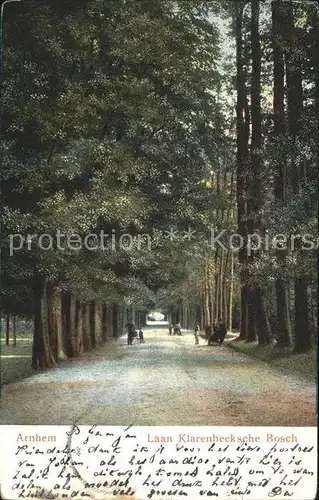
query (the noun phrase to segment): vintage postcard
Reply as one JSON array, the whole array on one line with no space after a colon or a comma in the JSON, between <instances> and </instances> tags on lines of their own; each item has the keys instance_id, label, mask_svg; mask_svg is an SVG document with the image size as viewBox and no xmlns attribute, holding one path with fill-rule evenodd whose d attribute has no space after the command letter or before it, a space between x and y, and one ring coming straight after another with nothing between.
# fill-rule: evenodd
<instances>
[{"instance_id":1,"label":"vintage postcard","mask_svg":"<svg viewBox=\"0 0 319 500\"><path fill-rule=\"evenodd\" d=\"M319 134L319 5L313 0L4 0L1 7L1 329L0 496L2 500L37 499L166 500L188 499L315 500L317 489L317 373L318 283L317 279Z\"/></svg>"}]
</instances>

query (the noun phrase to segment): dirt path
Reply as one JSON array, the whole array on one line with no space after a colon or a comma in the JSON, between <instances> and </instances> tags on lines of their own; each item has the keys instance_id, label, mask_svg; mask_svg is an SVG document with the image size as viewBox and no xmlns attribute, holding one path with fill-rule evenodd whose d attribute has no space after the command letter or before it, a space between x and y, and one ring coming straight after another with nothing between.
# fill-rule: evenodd
<instances>
[{"instance_id":1,"label":"dirt path","mask_svg":"<svg viewBox=\"0 0 319 500\"><path fill-rule=\"evenodd\" d=\"M225 346L208 346L201 338L199 346L194 346L194 336L189 332L180 337L169 337L165 331L151 330L145 332L146 344L127 346L124 337L117 342L111 342L81 358L63 363L59 368L34 375L21 382L2 387L2 401L0 411L0 423L5 424L89 424L96 423L102 425L217 425L232 426L236 425L255 426L265 425L290 426L316 425L315 403L316 395L316 385L291 376L285 376L260 362L235 353Z\"/></svg>"}]
</instances>

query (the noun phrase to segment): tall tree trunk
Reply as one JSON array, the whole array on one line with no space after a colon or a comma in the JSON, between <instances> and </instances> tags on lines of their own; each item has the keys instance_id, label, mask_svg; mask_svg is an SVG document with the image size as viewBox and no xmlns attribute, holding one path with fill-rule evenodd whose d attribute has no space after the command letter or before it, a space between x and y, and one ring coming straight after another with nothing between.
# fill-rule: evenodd
<instances>
[{"instance_id":1,"label":"tall tree trunk","mask_svg":"<svg viewBox=\"0 0 319 500\"><path fill-rule=\"evenodd\" d=\"M211 265L210 261L208 259L207 266L207 274L208 306L209 304L208 313L208 321L207 325L210 325L211 329L211 333L213 333L213 327L215 319L216 309L216 303L213 284L213 279Z\"/></svg>"},{"instance_id":2,"label":"tall tree trunk","mask_svg":"<svg viewBox=\"0 0 319 500\"><path fill-rule=\"evenodd\" d=\"M314 72L315 76L316 96L316 108L317 114L316 112L317 128L317 171L319 171L319 16L318 9L314 7L315 13L313 17L313 27L312 31L313 41L312 45L313 49Z\"/></svg>"},{"instance_id":3,"label":"tall tree trunk","mask_svg":"<svg viewBox=\"0 0 319 500\"><path fill-rule=\"evenodd\" d=\"M312 180L318 183L319 161L319 10L318 6L314 5L311 14L311 23L312 27L311 32L311 37L312 57L314 69L315 94L316 104L316 145L317 167L316 171L313 176ZM309 300L310 308L310 328L313 332L313 339L310 344L317 344L318 326L318 319L317 294L311 285L310 290L310 296Z\"/></svg>"},{"instance_id":4,"label":"tall tree trunk","mask_svg":"<svg viewBox=\"0 0 319 500\"><path fill-rule=\"evenodd\" d=\"M13 318L13 346L16 347L16 316L14 313Z\"/></svg>"},{"instance_id":5,"label":"tall tree trunk","mask_svg":"<svg viewBox=\"0 0 319 500\"><path fill-rule=\"evenodd\" d=\"M253 342L257 340L257 307L258 307L255 287L247 289L247 314L248 318L247 327L247 335L245 340L248 342Z\"/></svg>"},{"instance_id":6,"label":"tall tree trunk","mask_svg":"<svg viewBox=\"0 0 319 500\"><path fill-rule=\"evenodd\" d=\"M310 312L310 320L312 336L312 344L316 344L317 343L318 321L318 311L317 302L316 297L317 299L317 294L314 288L314 284L312 284L309 288L309 293L308 300Z\"/></svg>"},{"instance_id":7,"label":"tall tree trunk","mask_svg":"<svg viewBox=\"0 0 319 500\"><path fill-rule=\"evenodd\" d=\"M113 332L113 336L114 338L118 338L119 334L118 327L118 305L115 303L113 303L113 314L112 318Z\"/></svg>"},{"instance_id":8,"label":"tall tree trunk","mask_svg":"<svg viewBox=\"0 0 319 500\"><path fill-rule=\"evenodd\" d=\"M230 249L228 249L227 254L227 263L230 257L229 283L228 308L226 303L227 311L225 317L229 319L227 324L229 331L232 331L233 302L234 278L234 252ZM234 172L233 169L231 173L230 184L230 188L229 207L227 211L227 222L230 223L234 220L234 176Z\"/></svg>"},{"instance_id":9,"label":"tall tree trunk","mask_svg":"<svg viewBox=\"0 0 319 500\"><path fill-rule=\"evenodd\" d=\"M249 297L248 292L248 288L245 284L241 286L240 297L240 307L239 330L240 334L239 335L238 340L245 340L247 339L248 329L248 299Z\"/></svg>"},{"instance_id":10,"label":"tall tree trunk","mask_svg":"<svg viewBox=\"0 0 319 500\"><path fill-rule=\"evenodd\" d=\"M78 332L76 326L76 300L73 294L70 294L70 334L73 351L73 357L75 357L79 356L79 345Z\"/></svg>"},{"instance_id":11,"label":"tall tree trunk","mask_svg":"<svg viewBox=\"0 0 319 500\"><path fill-rule=\"evenodd\" d=\"M132 322L136 327L136 312L135 307L133 304L130 309L131 311L131 318Z\"/></svg>"},{"instance_id":12,"label":"tall tree trunk","mask_svg":"<svg viewBox=\"0 0 319 500\"><path fill-rule=\"evenodd\" d=\"M221 311L221 316L224 320L226 325L227 328L228 326L228 314L229 310L228 299L229 296L228 291L229 286L228 285L229 269L229 265L230 249L227 249L224 261L224 264L222 274L222 280L221 303L222 304Z\"/></svg>"},{"instance_id":13,"label":"tall tree trunk","mask_svg":"<svg viewBox=\"0 0 319 500\"><path fill-rule=\"evenodd\" d=\"M91 347L94 348L96 347L96 341L95 330L96 326L95 321L96 320L95 316L96 308L96 304L94 300L92 300L90 304L90 309L89 307L90 314L89 312L90 324L90 333L91 343Z\"/></svg>"},{"instance_id":14,"label":"tall tree trunk","mask_svg":"<svg viewBox=\"0 0 319 500\"><path fill-rule=\"evenodd\" d=\"M200 309L200 326L201 330L204 330L206 325L205 320L205 311L204 298L202 298L202 301Z\"/></svg>"},{"instance_id":15,"label":"tall tree trunk","mask_svg":"<svg viewBox=\"0 0 319 500\"><path fill-rule=\"evenodd\" d=\"M223 282L224 274L225 254L224 249L221 249L220 262L219 260L218 284L219 292L218 290L219 303L219 307L218 316L220 320L223 319L224 304L223 301L223 288L224 280Z\"/></svg>"},{"instance_id":16,"label":"tall tree trunk","mask_svg":"<svg viewBox=\"0 0 319 500\"><path fill-rule=\"evenodd\" d=\"M6 346L10 345L9 344L10 338L10 314L8 313L6 313Z\"/></svg>"},{"instance_id":17,"label":"tall tree trunk","mask_svg":"<svg viewBox=\"0 0 319 500\"><path fill-rule=\"evenodd\" d=\"M35 279L34 288L34 330L33 341L32 364L33 368L45 369L56 365L50 344L49 338L48 317L48 313L47 290L44 281L39 277Z\"/></svg>"},{"instance_id":18,"label":"tall tree trunk","mask_svg":"<svg viewBox=\"0 0 319 500\"><path fill-rule=\"evenodd\" d=\"M214 315L212 315L212 324L216 324L219 320L219 310L220 288L220 278L218 266L219 263L218 258L219 256L218 247L215 252L214 265L214 296L213 294L214 300L213 298L214 304Z\"/></svg>"},{"instance_id":19,"label":"tall tree trunk","mask_svg":"<svg viewBox=\"0 0 319 500\"><path fill-rule=\"evenodd\" d=\"M247 240L247 230L245 218L247 214L247 206L246 202L247 190L247 166L249 153L248 149L249 129L249 112L247 100L247 93L245 79L243 47L243 10L246 2L237 1L235 4L236 12L236 57L237 79L237 103L236 107L237 123L237 215L238 231L245 243ZM239 250L239 262L241 267L240 276L241 289L240 334L239 339L244 340L247 336L247 323L248 319L247 312L247 299L248 293L246 284L247 280L246 266L247 262L247 253L245 247Z\"/></svg>"},{"instance_id":20,"label":"tall tree trunk","mask_svg":"<svg viewBox=\"0 0 319 500\"><path fill-rule=\"evenodd\" d=\"M110 338L114 337L113 328L113 304L112 304L108 306L109 312L108 325L109 323L108 333L107 331L108 338ZM121 319L119 317L118 321L120 325L121 323Z\"/></svg>"},{"instance_id":21,"label":"tall tree trunk","mask_svg":"<svg viewBox=\"0 0 319 500\"><path fill-rule=\"evenodd\" d=\"M231 264L230 283L229 303L229 316L228 314L229 322L228 326L230 333L232 330L233 308L233 299L234 279L234 254L232 250L231 253Z\"/></svg>"},{"instance_id":22,"label":"tall tree trunk","mask_svg":"<svg viewBox=\"0 0 319 500\"><path fill-rule=\"evenodd\" d=\"M251 228L261 230L260 218L260 214L263 204L261 170L262 128L261 105L261 47L259 29L259 25L260 5L259 0L251 0L252 18L251 30L252 50L252 73L251 96L251 115L252 135L251 148L252 192L250 192L252 213L248 214L255 222L251 224ZM268 319L263 287L260 283L256 282L252 290L253 297L249 300L253 305L254 310L252 314L256 323L256 327L258 338L259 345L266 345L272 342L272 334L269 320ZM251 254L251 260L258 260L260 257L260 252L253 251ZM250 336L254 336L253 328Z\"/></svg>"},{"instance_id":23,"label":"tall tree trunk","mask_svg":"<svg viewBox=\"0 0 319 500\"><path fill-rule=\"evenodd\" d=\"M101 302L99 301L95 301L95 339L96 345L101 345L102 343L102 309Z\"/></svg>"},{"instance_id":24,"label":"tall tree trunk","mask_svg":"<svg viewBox=\"0 0 319 500\"><path fill-rule=\"evenodd\" d=\"M205 288L204 297L204 327L206 327L211 324L212 321L211 314L212 301L210 287L211 289L210 279L210 275L208 269L208 264L209 263L205 262L204 273L204 290Z\"/></svg>"},{"instance_id":25,"label":"tall tree trunk","mask_svg":"<svg viewBox=\"0 0 319 500\"><path fill-rule=\"evenodd\" d=\"M184 326L187 330L189 329L188 318L188 303L185 301L184 300L183 311L184 322Z\"/></svg>"},{"instance_id":26,"label":"tall tree trunk","mask_svg":"<svg viewBox=\"0 0 319 500\"><path fill-rule=\"evenodd\" d=\"M223 316L225 321L226 327L228 330L229 320L229 306L230 288L229 286L226 282L223 288L224 288L223 295L224 293L224 316Z\"/></svg>"},{"instance_id":27,"label":"tall tree trunk","mask_svg":"<svg viewBox=\"0 0 319 500\"><path fill-rule=\"evenodd\" d=\"M47 288L48 292L48 324L50 343L52 351L53 356L56 361L58 360L58 351L57 328L57 324L56 317L54 309L54 287L51 283Z\"/></svg>"},{"instance_id":28,"label":"tall tree trunk","mask_svg":"<svg viewBox=\"0 0 319 500\"><path fill-rule=\"evenodd\" d=\"M311 333L309 317L308 296L308 283L302 278L298 279L298 277L295 281L295 334L294 353L302 353L307 351L312 347L311 340Z\"/></svg>"},{"instance_id":29,"label":"tall tree trunk","mask_svg":"<svg viewBox=\"0 0 319 500\"><path fill-rule=\"evenodd\" d=\"M298 162L298 147L297 142L301 132L301 124L303 109L303 95L301 65L301 58L296 31L294 24L293 5L287 2L284 29L284 34L286 38L285 52L287 81L288 115L289 131L292 142L292 155L291 159L292 173L292 187L294 194L299 194L301 187L302 177L300 164ZM295 288L295 321L294 344L294 353L304 352L311 348L311 335L309 319L308 296L308 282L301 277L297 277L294 282ZM298 259L303 258L299 254Z\"/></svg>"},{"instance_id":30,"label":"tall tree trunk","mask_svg":"<svg viewBox=\"0 0 319 500\"><path fill-rule=\"evenodd\" d=\"M103 301L102 308L102 341L103 343L106 342L107 338L108 320L108 308L104 302Z\"/></svg>"},{"instance_id":31,"label":"tall tree trunk","mask_svg":"<svg viewBox=\"0 0 319 500\"><path fill-rule=\"evenodd\" d=\"M285 120L285 72L283 46L283 37L281 19L282 0L274 0L272 3L272 26L273 48L274 72L274 95L273 99L274 119L274 134L277 140L284 140L286 131ZM277 311L277 347L283 347L291 345L292 337L289 298L289 284L283 277L278 277L275 284ZM279 210L282 203L286 201L286 167L287 159L285 154L283 157L282 148L277 147L275 163L276 171L274 181L274 187L275 197ZM282 271L282 276L285 274L286 258L284 251L280 250L277 253L277 258Z\"/></svg>"},{"instance_id":32,"label":"tall tree trunk","mask_svg":"<svg viewBox=\"0 0 319 500\"><path fill-rule=\"evenodd\" d=\"M227 284L227 275L229 256L229 249L225 250L221 248L220 276L220 318L224 320L227 326L228 309L227 304L227 290L226 292ZM221 221L224 228L229 222L229 209L227 210L225 219L225 210L224 206L225 200L223 200L223 203L221 211ZM228 184L227 174L226 170L224 171L222 188L224 199L227 194Z\"/></svg>"},{"instance_id":33,"label":"tall tree trunk","mask_svg":"<svg viewBox=\"0 0 319 500\"><path fill-rule=\"evenodd\" d=\"M84 352L91 350L91 344L90 325L90 319L89 321L90 316L89 305L83 302L82 307L82 320L83 340L83 346Z\"/></svg>"},{"instance_id":34,"label":"tall tree trunk","mask_svg":"<svg viewBox=\"0 0 319 500\"><path fill-rule=\"evenodd\" d=\"M277 347L287 347L291 345L292 341L292 334L290 313L289 296L289 288L287 282L283 279L277 277L275 285L276 296L277 312Z\"/></svg>"},{"instance_id":35,"label":"tall tree trunk","mask_svg":"<svg viewBox=\"0 0 319 500\"><path fill-rule=\"evenodd\" d=\"M83 344L83 334L82 313L82 306L81 302L77 299L75 301L75 326L74 324L76 339L76 353L77 355L81 355L84 349Z\"/></svg>"},{"instance_id":36,"label":"tall tree trunk","mask_svg":"<svg viewBox=\"0 0 319 500\"><path fill-rule=\"evenodd\" d=\"M255 291L256 309L256 314L259 320L258 325L258 342L260 346L264 346L268 345L272 342L271 329L269 319L267 313L265 300L264 295L262 288L258 286Z\"/></svg>"},{"instance_id":37,"label":"tall tree trunk","mask_svg":"<svg viewBox=\"0 0 319 500\"><path fill-rule=\"evenodd\" d=\"M66 348L66 336L63 330L62 313L62 293L60 287L54 287L52 294L52 303L54 323L54 328L56 328L57 346L57 360L59 361L67 359Z\"/></svg>"},{"instance_id":38,"label":"tall tree trunk","mask_svg":"<svg viewBox=\"0 0 319 500\"><path fill-rule=\"evenodd\" d=\"M105 306L106 308L106 315L105 334L105 341L107 341L109 337L111 337L113 336L112 329L112 309L110 305L109 304Z\"/></svg>"},{"instance_id":39,"label":"tall tree trunk","mask_svg":"<svg viewBox=\"0 0 319 500\"><path fill-rule=\"evenodd\" d=\"M128 309L124 303L120 309L117 314L118 316L122 316L122 326L124 332L125 330L125 325L130 321L129 317L129 313Z\"/></svg>"},{"instance_id":40,"label":"tall tree trunk","mask_svg":"<svg viewBox=\"0 0 319 500\"><path fill-rule=\"evenodd\" d=\"M67 291L62 291L62 327L63 335L65 339L66 350L67 356L71 358L75 356L74 333L72 327L71 315L72 313L71 294Z\"/></svg>"}]
</instances>

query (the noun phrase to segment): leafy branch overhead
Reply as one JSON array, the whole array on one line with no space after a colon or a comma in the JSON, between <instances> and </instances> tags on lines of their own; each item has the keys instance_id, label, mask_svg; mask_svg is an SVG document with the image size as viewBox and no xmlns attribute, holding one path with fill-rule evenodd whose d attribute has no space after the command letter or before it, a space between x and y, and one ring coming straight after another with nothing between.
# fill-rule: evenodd
<instances>
[{"instance_id":1,"label":"leafy branch overhead","mask_svg":"<svg viewBox=\"0 0 319 500\"><path fill-rule=\"evenodd\" d=\"M212 247L212 230L223 231L226 239L236 232L246 243L249 233L283 232L290 236L297 231L316 235L316 187L318 164L318 17L313 7L276 0L271 3L258 1L144 0L69 0L59 4L52 0L27 0L21 9L18 5L7 7L4 40L2 175L3 228L2 311L35 317L35 342L42 353L41 364L50 364L54 356L46 343L46 332L54 323L43 316L43 297L47 297L49 317L59 309L53 301L62 300L63 318L73 317L69 310L75 306L77 326L88 314L92 327L97 303L104 304L103 315L115 331L121 329L126 316L158 306L174 319L200 320L202 325L212 329L214 322L224 319L230 328L237 326L243 339L268 344L275 338L290 346L293 341L291 316L307 318L302 322L294 322L298 350L308 349L317 318L310 305L316 286L316 251L304 251L299 240L293 253L280 253L278 249L232 252L230 248ZM56 234L83 241L88 234L105 234L104 248L58 248ZM41 234L55 242L47 251L36 242ZM10 236L15 235L18 250L11 252ZM115 245L124 234L129 245ZM241 325L235 310L240 301ZM299 335L306 330L305 341ZM32 245L26 236L33 235Z\"/></svg>"}]
</instances>

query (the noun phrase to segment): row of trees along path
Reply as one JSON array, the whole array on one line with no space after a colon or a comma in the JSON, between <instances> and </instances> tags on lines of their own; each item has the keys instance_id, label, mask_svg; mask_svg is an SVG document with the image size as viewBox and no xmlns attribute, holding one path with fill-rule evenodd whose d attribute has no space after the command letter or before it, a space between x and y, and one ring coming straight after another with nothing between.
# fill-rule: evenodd
<instances>
[{"instance_id":1,"label":"row of trees along path","mask_svg":"<svg viewBox=\"0 0 319 500\"><path fill-rule=\"evenodd\" d=\"M284 251L279 248L232 251L229 246L211 245L211 231L224 231L225 238L237 232L246 243L251 233L266 234L317 234L316 213L316 187L319 158L318 130L319 90L318 10L315 2L262 1L193 1L145 0L108 2L73 0L62 3L29 0L22 8L18 3L6 5L4 22L2 179L3 219L1 312L4 317L17 316L34 320L32 365L46 369L67 357L73 357L121 334L127 321L143 322L146 312L158 306L174 321L192 329L197 319L203 328L223 318L230 329L239 327L239 339L265 346L274 343L295 353L311 350L317 326L316 293L316 249L304 250L301 238L296 238L295 249ZM58 230L65 240L103 232L109 236L103 249L58 247L56 240ZM40 234L45 242L55 242L46 251L37 244ZM116 244L124 233L129 235L123 245ZM9 342L9 322L5 339Z\"/></svg>"}]
</instances>

